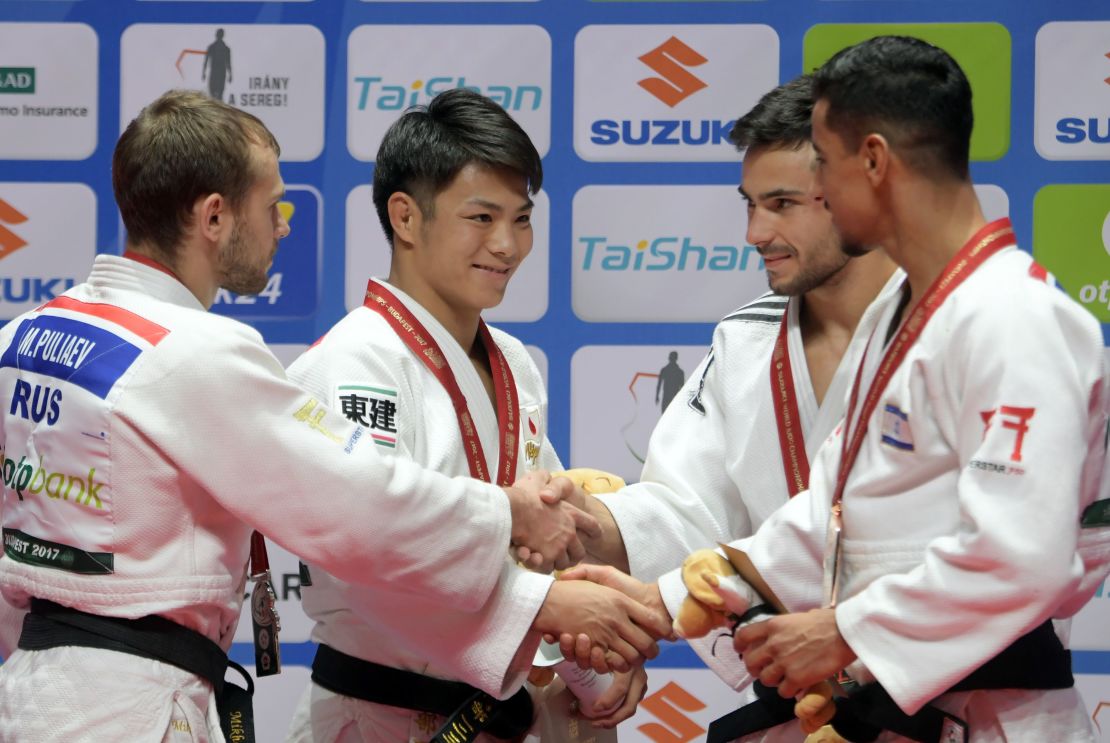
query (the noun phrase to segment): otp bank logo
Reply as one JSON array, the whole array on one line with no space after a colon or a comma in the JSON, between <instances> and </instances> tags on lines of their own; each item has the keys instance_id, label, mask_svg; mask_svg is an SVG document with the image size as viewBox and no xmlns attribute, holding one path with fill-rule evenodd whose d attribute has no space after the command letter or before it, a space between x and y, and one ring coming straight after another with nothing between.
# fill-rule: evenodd
<instances>
[{"instance_id":1,"label":"otp bank logo","mask_svg":"<svg viewBox=\"0 0 1110 743\"><path fill-rule=\"evenodd\" d=\"M970 159L978 161L998 160L1008 151L1010 138L1011 56L1011 38L1006 28L999 23L936 23L914 24L878 23L874 24L818 24L807 30L803 44L803 70L808 72L816 69L841 49L875 36L891 34L916 37L942 48L952 56L964 71L972 88L974 124L970 148Z\"/></svg>"},{"instance_id":2,"label":"otp bank logo","mask_svg":"<svg viewBox=\"0 0 1110 743\"><path fill-rule=\"evenodd\" d=\"M508 111L529 135L542 157L549 150L550 130L551 38L541 26L373 26L357 26L348 38L348 149L358 160L373 161L386 130L409 106L427 104L436 94L452 88L468 88L488 96ZM406 39L404 46L396 43L398 38Z\"/></svg>"},{"instance_id":3,"label":"otp bank logo","mask_svg":"<svg viewBox=\"0 0 1110 743\"><path fill-rule=\"evenodd\" d=\"M1110 323L1110 184L1084 184L1080 185L1047 185L1039 190L1034 198L1033 253L1036 260L1054 274L1061 286L1103 323Z\"/></svg>"},{"instance_id":4,"label":"otp bank logo","mask_svg":"<svg viewBox=\"0 0 1110 743\"><path fill-rule=\"evenodd\" d=\"M767 291L764 265L755 248L744 244L746 213L733 188L726 186L587 186L578 191L573 200L572 295L574 311L582 320L604 322L715 322L741 301Z\"/></svg>"},{"instance_id":5,"label":"otp bank logo","mask_svg":"<svg viewBox=\"0 0 1110 743\"><path fill-rule=\"evenodd\" d=\"M740 157L727 139L735 119L747 111L761 95L778 83L779 40L774 30L764 25L701 26L594 26L582 28L575 40L575 149L583 159L598 161L735 161Z\"/></svg>"},{"instance_id":6,"label":"otp bank logo","mask_svg":"<svg viewBox=\"0 0 1110 743\"><path fill-rule=\"evenodd\" d=\"M86 276L95 254L96 226L95 222L96 200L93 191L83 184L0 183L0 320L10 319L56 297Z\"/></svg>"},{"instance_id":7,"label":"otp bank logo","mask_svg":"<svg viewBox=\"0 0 1110 743\"><path fill-rule=\"evenodd\" d=\"M1047 24L1038 31L1036 39L1035 136L1036 149L1043 158L1057 160L1084 159L1110 159L1110 22L1086 22L1056 22Z\"/></svg>"}]
</instances>

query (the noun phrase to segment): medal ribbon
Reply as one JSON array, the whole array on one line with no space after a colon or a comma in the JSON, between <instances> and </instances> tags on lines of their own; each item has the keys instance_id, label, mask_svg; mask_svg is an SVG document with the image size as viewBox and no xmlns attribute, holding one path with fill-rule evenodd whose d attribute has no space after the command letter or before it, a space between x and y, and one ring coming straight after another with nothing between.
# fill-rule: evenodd
<instances>
[{"instance_id":1,"label":"medal ribbon","mask_svg":"<svg viewBox=\"0 0 1110 743\"><path fill-rule=\"evenodd\" d=\"M471 476L487 482L492 482L480 440L468 409L467 403L454 375L439 346L419 320L414 317L399 299L377 281L369 280L364 306L382 316L394 331L441 384L449 395L456 413ZM519 439L518 404L515 382L508 364L484 322L480 319L478 332L487 353L493 379L499 429L500 456L496 484L503 486L511 485L515 478Z\"/></svg>"},{"instance_id":2,"label":"medal ribbon","mask_svg":"<svg viewBox=\"0 0 1110 743\"><path fill-rule=\"evenodd\" d=\"M771 387L784 473L790 498L808 487L810 468L802 430L787 339L787 322L789 308L783 315L778 336L774 347L770 370Z\"/></svg>"},{"instance_id":3,"label":"medal ribbon","mask_svg":"<svg viewBox=\"0 0 1110 743\"><path fill-rule=\"evenodd\" d=\"M888 383L931 318L951 293L986 260L999 251L1016 243L1010 220L1004 218L987 224L971 237L949 262L927 290L899 331L882 358L873 380L863 400L858 419L854 416L870 343L866 349L854 382L845 419L840 464L832 500L832 514L833 528L839 533L841 518L841 504L847 480L861 448L870 420ZM839 579L839 554L833 560L834 569L829 592L829 605L835 605ZM849 430L853 419L858 421L854 429ZM838 538L836 551L840 552ZM873 332L883 332L880 327Z\"/></svg>"}]
</instances>

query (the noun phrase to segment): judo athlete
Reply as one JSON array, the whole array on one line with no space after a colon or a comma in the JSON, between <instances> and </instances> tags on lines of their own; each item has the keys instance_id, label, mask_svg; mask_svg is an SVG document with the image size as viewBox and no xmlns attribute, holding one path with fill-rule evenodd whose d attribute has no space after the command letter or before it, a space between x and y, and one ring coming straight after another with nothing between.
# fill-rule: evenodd
<instances>
[{"instance_id":1,"label":"judo athlete","mask_svg":"<svg viewBox=\"0 0 1110 743\"><path fill-rule=\"evenodd\" d=\"M879 36L840 52L815 73L813 135L826 202L847 245L881 247L908 274L899 301L883 310L853 385L845 420L816 455L809 488L767 519L753 537L736 543L790 613L739 628L734 644L751 674L786 698L846 670L848 698L833 724L851 740L995 741L1094 741L1091 725L1073 682L1064 622L1087 602L1107 572L1110 549L1105 461L1106 401L1102 332L1093 317L1046 281L1045 271L1017 247L1008 218L987 224L968 176L972 92L963 71L947 53L919 39ZM680 574L662 576L658 587L673 611L685 593Z\"/></svg>"},{"instance_id":2,"label":"judo athlete","mask_svg":"<svg viewBox=\"0 0 1110 743\"><path fill-rule=\"evenodd\" d=\"M346 580L381 587L401 587L462 611L481 612L509 585L522 591L535 577L504 559L513 541L540 567L570 563L582 553L575 531L592 520L558 499L571 488L539 471L508 487L441 475L400 457L380 457L367 431L290 382L256 330L206 311L220 287L249 294L261 290L279 241L290 230L278 207L283 193L277 142L257 118L197 93L171 91L151 104L126 128L113 154L113 187L129 237L125 256L97 255L89 280L0 329L0 370L4 556L0 560L0 590L11 605L30 609L17 650L0 668L0 741L219 741L243 737L242 718L219 721L215 693L225 691L226 654L240 615L252 528ZM589 593L598 614L584 623L602 645L636 659L634 645L616 642L623 632L649 655L652 626L641 607L624 604L642 622L637 627L619 604ZM534 622L544 632L558 629L541 611ZM270 622L265 599L254 608Z\"/></svg>"},{"instance_id":3,"label":"judo athlete","mask_svg":"<svg viewBox=\"0 0 1110 743\"><path fill-rule=\"evenodd\" d=\"M810 458L842 417L852 378L879 312L896 295L903 276L880 250L853 259L844 253L817 179L816 155L811 144L812 79L804 75L767 93L732 129L731 140L744 154L740 191L748 210L747 241L758 249L764 260L771 292L728 315L715 328L712 349L654 429L640 482L613 493L587 498L583 504L603 525L603 537L584 541L595 560L616 566L643 581L655 581L695 550L753 533L772 513L807 486ZM712 639L690 644L727 683L741 689L751 680L735 662L721 666ZM800 729L790 723L767 740L801 740Z\"/></svg>"},{"instance_id":4,"label":"judo athlete","mask_svg":"<svg viewBox=\"0 0 1110 743\"><path fill-rule=\"evenodd\" d=\"M511 482L530 471L563 469L547 437L547 397L539 371L519 340L483 322L482 311L500 304L508 284L532 248L532 198L542 184L542 160L524 130L493 100L467 89L453 89L436 96L427 106L408 111L386 132L375 160L372 199L393 252L388 280L370 279L364 305L352 311L289 368L289 377L363 427L384 456L413 460L446 475L468 475L489 481ZM388 590L351 583L311 565L312 586L302 589L303 608L316 622L312 638L321 644L314 663L313 682L302 699L288 740L298 742L426 742L480 691L505 700L480 740L517 737L532 725L533 705L523 685L541 636L532 626L538 611L574 614L587 623L594 608L580 599L568 604L551 576L514 570L515 585L504 581L477 611L454 606L396 584ZM603 708L630 696L618 719L631 715L645 687L642 669L634 677L624 673L602 700ZM459 534L479 544L491 536L482 525L455 521Z\"/></svg>"}]
</instances>

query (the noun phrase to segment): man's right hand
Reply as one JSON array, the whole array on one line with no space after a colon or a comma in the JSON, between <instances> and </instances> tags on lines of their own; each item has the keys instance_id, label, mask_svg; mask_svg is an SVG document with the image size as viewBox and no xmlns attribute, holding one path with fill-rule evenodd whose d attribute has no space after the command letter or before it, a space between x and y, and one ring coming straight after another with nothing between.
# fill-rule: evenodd
<instances>
[{"instance_id":1,"label":"man's right hand","mask_svg":"<svg viewBox=\"0 0 1110 743\"><path fill-rule=\"evenodd\" d=\"M552 585L532 627L553 637L568 636L587 638L593 652L589 663L599 674L614 671L623 672L659 654L656 640L670 635L670 619L664 611L647 607L618 590L584 580L558 580Z\"/></svg>"},{"instance_id":2,"label":"man's right hand","mask_svg":"<svg viewBox=\"0 0 1110 743\"><path fill-rule=\"evenodd\" d=\"M568 502L575 490L574 484L566 478L560 477L552 479L546 471L538 470L527 474L505 490L510 502L512 521L511 539L518 559L528 567L545 572L555 569L562 569L577 563L587 554L581 538L597 538L602 532L596 519Z\"/></svg>"},{"instance_id":3,"label":"man's right hand","mask_svg":"<svg viewBox=\"0 0 1110 743\"><path fill-rule=\"evenodd\" d=\"M583 563L561 574L558 582L569 582L588 581L616 591L643 607L660 623L657 627L666 627L658 634L652 634L657 639L674 639L672 619L661 596L657 583L644 583L611 566ZM592 667L598 669L606 655L595 640L586 634L564 631L557 636L561 651L566 659L575 661L581 668Z\"/></svg>"}]
</instances>

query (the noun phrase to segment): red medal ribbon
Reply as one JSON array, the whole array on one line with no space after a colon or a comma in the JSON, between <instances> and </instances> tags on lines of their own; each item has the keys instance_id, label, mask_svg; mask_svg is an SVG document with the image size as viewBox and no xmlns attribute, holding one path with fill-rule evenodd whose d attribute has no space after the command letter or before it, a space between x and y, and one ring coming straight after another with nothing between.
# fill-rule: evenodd
<instances>
[{"instance_id":1,"label":"red medal ribbon","mask_svg":"<svg viewBox=\"0 0 1110 743\"><path fill-rule=\"evenodd\" d=\"M895 337L883 357L863 403L856 427L849 437L849 429L857 402L867 354L866 350L854 383L844 424L841 459L832 502L834 509L839 507L850 471L861 448L869 419L873 413L885 388L932 316L952 292L985 261L1000 250L1016 244L1009 218L1004 218L985 225L961 248L931 285Z\"/></svg>"},{"instance_id":2,"label":"red medal ribbon","mask_svg":"<svg viewBox=\"0 0 1110 743\"><path fill-rule=\"evenodd\" d=\"M492 482L480 440L471 418L465 398L439 346L419 320L409 312L402 302L380 283L369 280L364 306L380 314L403 341L439 381L447 392L455 409L471 476L487 482ZM518 405L515 382L507 362L483 321L479 320L478 332L488 355L493 380L499 428L500 466L497 475L497 484L503 486L511 485L515 480L519 435L519 427L517 417Z\"/></svg>"},{"instance_id":3,"label":"red medal ribbon","mask_svg":"<svg viewBox=\"0 0 1110 743\"><path fill-rule=\"evenodd\" d=\"M789 307L782 317L779 334L774 347L770 368L771 387L784 472L790 498L808 487L810 468L802 430L787 339Z\"/></svg>"}]
</instances>

